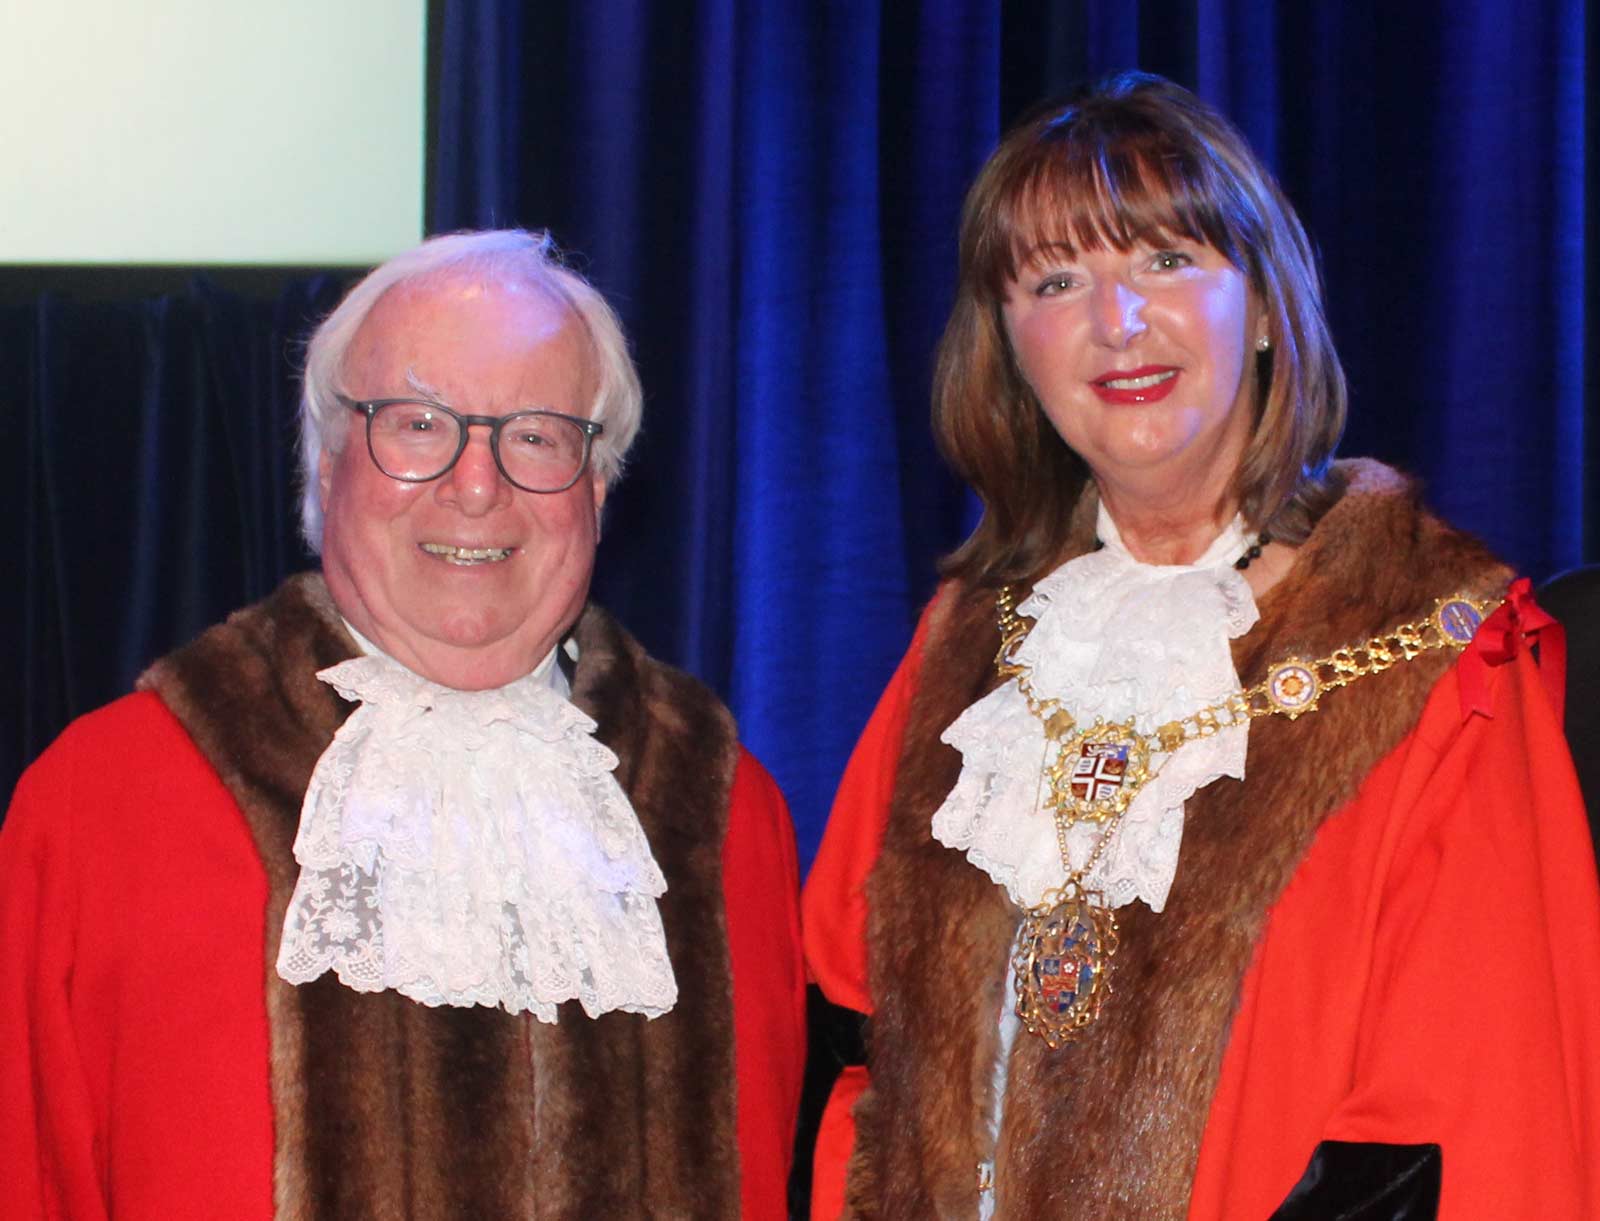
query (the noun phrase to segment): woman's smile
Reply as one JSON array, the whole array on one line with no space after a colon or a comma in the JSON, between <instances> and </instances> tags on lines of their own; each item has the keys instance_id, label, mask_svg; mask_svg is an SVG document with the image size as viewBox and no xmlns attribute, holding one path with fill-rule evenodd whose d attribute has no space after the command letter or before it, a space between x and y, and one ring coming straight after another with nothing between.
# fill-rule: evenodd
<instances>
[{"instance_id":1,"label":"woman's smile","mask_svg":"<svg viewBox=\"0 0 1600 1221\"><path fill-rule=\"evenodd\" d=\"M1176 387L1181 371L1175 367L1159 365L1146 365L1132 370L1108 372L1090 383L1095 393L1105 402L1115 404L1131 403L1138 404L1155 402L1165 398Z\"/></svg>"}]
</instances>

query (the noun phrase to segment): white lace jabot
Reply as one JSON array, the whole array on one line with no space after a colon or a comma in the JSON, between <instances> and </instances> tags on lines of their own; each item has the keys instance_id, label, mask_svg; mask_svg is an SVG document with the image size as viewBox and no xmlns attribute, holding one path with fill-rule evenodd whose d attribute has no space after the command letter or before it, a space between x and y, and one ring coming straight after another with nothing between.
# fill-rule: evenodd
<instances>
[{"instance_id":1,"label":"white lace jabot","mask_svg":"<svg viewBox=\"0 0 1600 1221\"><path fill-rule=\"evenodd\" d=\"M276 970L290 983L306 983L332 968L342 983L359 991L393 990L427 1005L496 1005L554 1023L557 1004L576 997L591 1017L614 1009L657 1016L671 1009L678 995L656 900L667 888L630 802L613 775L618 759L592 736L595 723L566 699L553 652L535 673L496 691L460 692L424 680L363 642L371 654L324 669L316 676L359 704L319 759L306 793L294 851L301 872L286 914Z\"/></svg>"},{"instance_id":2,"label":"white lace jabot","mask_svg":"<svg viewBox=\"0 0 1600 1221\"><path fill-rule=\"evenodd\" d=\"M1228 642L1249 630L1259 616L1247 581L1231 565L1250 545L1237 517L1192 566L1151 566L1132 558L1102 503L1097 526L1103 548L1070 561L1039 582L1018 613L1037 620L1016 657L1031 669L1031 684L1039 697L1058 699L1080 724L1134 718L1141 734L1193 712L1239 689ZM1045 733L1012 679L965 710L941 737L964 757L957 784L933 818L933 835L989 874L1019 906L1033 906L1065 880L1054 824L1044 802ZM1106 850L1085 882L1115 908L1139 898L1155 911L1162 910L1176 872L1186 798L1220 776L1244 777L1248 730L1243 723L1168 754L1152 753L1153 778L1131 802ZM1087 862L1104 828L1080 822L1069 830L1068 845L1074 870Z\"/></svg>"}]
</instances>

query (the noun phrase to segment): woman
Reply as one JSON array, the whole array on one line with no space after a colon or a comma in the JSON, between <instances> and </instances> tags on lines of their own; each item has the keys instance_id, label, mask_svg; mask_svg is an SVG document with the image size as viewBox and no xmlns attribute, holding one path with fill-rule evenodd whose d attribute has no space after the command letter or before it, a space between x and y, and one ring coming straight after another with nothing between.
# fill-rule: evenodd
<instances>
[{"instance_id":1,"label":"woman","mask_svg":"<svg viewBox=\"0 0 1600 1221\"><path fill-rule=\"evenodd\" d=\"M1237 132L1192 94L1158 78L1129 74L1011 132L980 174L963 213L958 297L939 355L933 417L945 453L984 499L983 521L959 551L849 765L804 899L811 970L833 1001L870 1012L868 1068L848 1070L834 1091L817 1150L816 1215L1203 1218L1327 1215L1378 1198L1390 1216L1600 1217L1600 905L1558 717L1528 645L1547 620L1480 545L1424 512L1406 481L1376 463L1331 461L1344 416L1344 382L1321 311L1313 253L1292 209Z\"/></svg>"}]
</instances>

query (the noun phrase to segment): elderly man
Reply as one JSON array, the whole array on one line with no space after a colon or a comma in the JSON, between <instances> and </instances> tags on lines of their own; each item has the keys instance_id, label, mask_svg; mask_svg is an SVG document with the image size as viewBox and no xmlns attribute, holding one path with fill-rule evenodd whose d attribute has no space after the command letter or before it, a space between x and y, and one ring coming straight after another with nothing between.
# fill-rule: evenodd
<instances>
[{"instance_id":1,"label":"elderly man","mask_svg":"<svg viewBox=\"0 0 1600 1221\"><path fill-rule=\"evenodd\" d=\"M0 844L0 1164L13 1217L780 1217L804 1040L792 837L779 793L738 741L729 712L697 682L650 659L610 617L586 602L604 498L638 425L640 391L616 319L598 294L527 233L439 237L375 270L322 325L309 348L302 411L306 528L324 563L152 667L133 694L73 724L21 781Z\"/></svg>"}]
</instances>

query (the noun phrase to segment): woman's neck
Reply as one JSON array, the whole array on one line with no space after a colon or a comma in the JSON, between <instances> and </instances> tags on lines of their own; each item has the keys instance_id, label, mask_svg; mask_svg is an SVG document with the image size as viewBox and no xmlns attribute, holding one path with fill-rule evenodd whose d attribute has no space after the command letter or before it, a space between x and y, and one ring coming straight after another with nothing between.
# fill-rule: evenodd
<instances>
[{"instance_id":1,"label":"woman's neck","mask_svg":"<svg viewBox=\"0 0 1600 1221\"><path fill-rule=\"evenodd\" d=\"M1155 565L1190 565L1203 554L1238 511L1232 503L1217 504L1208 509L1196 509L1193 504L1154 505L1131 501L1102 486L1101 493L1102 502L1114 522L1123 544L1134 558L1143 563Z\"/></svg>"},{"instance_id":2,"label":"woman's neck","mask_svg":"<svg viewBox=\"0 0 1600 1221\"><path fill-rule=\"evenodd\" d=\"M1113 502L1107 506L1123 544L1133 557L1144 563L1156 565L1180 565L1192 563L1200 557L1222 531L1235 510L1229 510L1229 517L1217 521L1204 514L1188 517L1133 514L1126 523ZM1294 562L1296 549L1276 542L1269 542L1249 564L1243 574L1258 601L1285 576Z\"/></svg>"}]
</instances>

